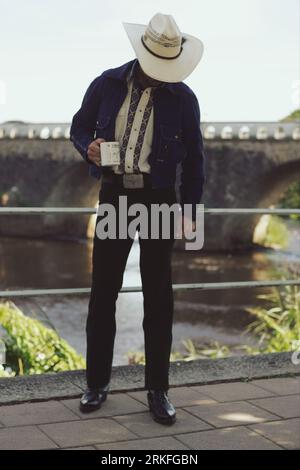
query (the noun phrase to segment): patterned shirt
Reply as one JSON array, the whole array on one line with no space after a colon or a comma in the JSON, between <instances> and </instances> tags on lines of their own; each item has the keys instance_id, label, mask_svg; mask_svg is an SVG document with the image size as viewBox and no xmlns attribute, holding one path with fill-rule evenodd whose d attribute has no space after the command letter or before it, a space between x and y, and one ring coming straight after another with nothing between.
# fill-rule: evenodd
<instances>
[{"instance_id":1,"label":"patterned shirt","mask_svg":"<svg viewBox=\"0 0 300 470\"><path fill-rule=\"evenodd\" d=\"M151 151L153 132L153 95L157 87L148 87L143 89L136 79L136 71L137 61L135 61L127 77L128 93L120 109L116 119L115 136L115 140L120 142L120 156L121 164L113 167L113 171L120 174L124 173L139 173L141 172L150 173L150 166L148 162L148 157Z\"/></svg>"}]
</instances>

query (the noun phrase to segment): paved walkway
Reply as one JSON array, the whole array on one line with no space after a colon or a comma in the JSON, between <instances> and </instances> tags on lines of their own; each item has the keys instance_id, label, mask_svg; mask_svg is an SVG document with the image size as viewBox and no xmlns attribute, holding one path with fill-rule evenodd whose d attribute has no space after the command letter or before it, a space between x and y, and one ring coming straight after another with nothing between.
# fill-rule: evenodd
<instances>
[{"instance_id":1,"label":"paved walkway","mask_svg":"<svg viewBox=\"0 0 300 470\"><path fill-rule=\"evenodd\" d=\"M235 382L210 385L175 387L169 389L169 395L177 411L177 422L170 426L165 426L153 421L148 409L146 391L110 393L100 410L88 415L82 414L78 409L78 398L0 406L0 449L69 449L142 450L237 449L300 449L300 377L255 380L250 382Z\"/></svg>"}]
</instances>

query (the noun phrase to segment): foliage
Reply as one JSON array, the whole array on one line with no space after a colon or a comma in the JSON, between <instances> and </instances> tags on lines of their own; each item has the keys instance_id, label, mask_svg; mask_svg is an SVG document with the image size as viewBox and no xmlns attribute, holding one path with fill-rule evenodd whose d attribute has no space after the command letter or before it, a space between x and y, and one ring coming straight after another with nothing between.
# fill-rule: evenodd
<instances>
[{"instance_id":1,"label":"foliage","mask_svg":"<svg viewBox=\"0 0 300 470\"><path fill-rule=\"evenodd\" d=\"M4 367L4 366L0 364L0 378L7 377L11 377L15 376L15 374L10 368Z\"/></svg>"},{"instance_id":2,"label":"foliage","mask_svg":"<svg viewBox=\"0 0 300 470\"><path fill-rule=\"evenodd\" d=\"M290 351L297 349L300 343L300 291L299 286L292 285L287 286L273 287L272 293L257 296L260 298L268 301L271 305L268 307L258 307L245 309L257 318L254 322L250 324L247 330L249 332L254 332L259 339L257 347L247 347L248 353L268 353Z\"/></svg>"},{"instance_id":3,"label":"foliage","mask_svg":"<svg viewBox=\"0 0 300 470\"><path fill-rule=\"evenodd\" d=\"M207 358L220 358L225 357L230 355L230 351L228 347L220 344L214 341L209 344L207 348L198 348L190 338L181 342L187 351L183 353L177 351L171 352L170 359L171 363L179 360L182 361L189 362L196 359ZM127 354L129 364L141 364L145 365L145 357L144 353L140 352L133 351L129 351Z\"/></svg>"},{"instance_id":4,"label":"foliage","mask_svg":"<svg viewBox=\"0 0 300 470\"><path fill-rule=\"evenodd\" d=\"M254 355L259 354L296 351L300 349L300 288L296 285L289 285L285 286L274 286L269 294L263 294L256 296L267 303L263 306L246 308L246 310L256 318L245 330L243 334L253 333L257 339L256 346L240 345L230 348L225 345L221 345L216 342L212 342L208 348L197 348L191 339L183 342L187 352L184 354L177 352L171 354L170 360L173 361L179 360L188 361L201 358L218 358L230 356L234 350L244 351L245 353ZM133 353L129 355L131 363L145 363L144 355L141 353ZM295 279L300 279L296 272Z\"/></svg>"},{"instance_id":5,"label":"foliage","mask_svg":"<svg viewBox=\"0 0 300 470\"><path fill-rule=\"evenodd\" d=\"M279 208L283 208L298 209L300 208L300 180L298 180L291 184L286 191L283 197L279 200L278 205ZM300 219L300 215L296 214L291 214L289 217L292 219L298 220Z\"/></svg>"},{"instance_id":6,"label":"foliage","mask_svg":"<svg viewBox=\"0 0 300 470\"><path fill-rule=\"evenodd\" d=\"M39 374L49 372L57 372L85 368L85 362L83 357L76 352L64 339L60 338L55 331L46 327L39 321L26 316L11 302L0 303L0 324L6 330L6 334L3 339L6 346L6 364L12 371L15 375L30 374ZM2 366L2 372L0 368L0 376L4 376L5 372ZM6 369L6 374L11 375Z\"/></svg>"},{"instance_id":7,"label":"foliage","mask_svg":"<svg viewBox=\"0 0 300 470\"><path fill-rule=\"evenodd\" d=\"M268 224L264 236L260 241L261 244L266 247L270 247L277 248L277 247L284 248L287 246L289 235L289 231L283 219L277 215L273 214L270 215Z\"/></svg>"},{"instance_id":8,"label":"foliage","mask_svg":"<svg viewBox=\"0 0 300 470\"><path fill-rule=\"evenodd\" d=\"M290 122L300 120L300 109L297 109L291 113L280 121L281 122Z\"/></svg>"}]
</instances>

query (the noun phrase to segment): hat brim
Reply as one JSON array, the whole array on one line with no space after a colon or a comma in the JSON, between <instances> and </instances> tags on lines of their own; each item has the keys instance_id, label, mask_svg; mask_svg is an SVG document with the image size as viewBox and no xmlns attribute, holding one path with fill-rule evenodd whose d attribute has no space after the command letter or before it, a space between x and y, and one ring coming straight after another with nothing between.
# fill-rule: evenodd
<instances>
[{"instance_id":1,"label":"hat brim","mask_svg":"<svg viewBox=\"0 0 300 470\"><path fill-rule=\"evenodd\" d=\"M161 81L173 83L180 82L190 75L201 60L204 50L204 46L201 40L191 35L181 32L182 36L186 39L182 46L182 52L177 58L169 60L160 58L155 56L145 48L141 40L142 36L147 29L147 25L138 24L132 23L122 22L124 28L139 61L141 67L144 72L152 78Z\"/></svg>"}]
</instances>

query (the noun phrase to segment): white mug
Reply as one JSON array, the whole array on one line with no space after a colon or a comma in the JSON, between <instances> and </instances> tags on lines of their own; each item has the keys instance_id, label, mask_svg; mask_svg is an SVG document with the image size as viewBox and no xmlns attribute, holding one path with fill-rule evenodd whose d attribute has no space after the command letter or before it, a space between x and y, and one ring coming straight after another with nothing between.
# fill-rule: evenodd
<instances>
[{"instance_id":1,"label":"white mug","mask_svg":"<svg viewBox=\"0 0 300 470\"><path fill-rule=\"evenodd\" d=\"M106 166L119 165L120 163L120 145L118 141L114 141L110 142L101 142L100 144L101 160L101 166Z\"/></svg>"}]
</instances>

